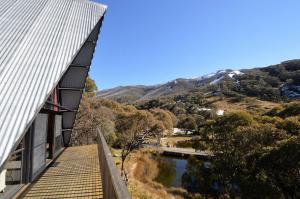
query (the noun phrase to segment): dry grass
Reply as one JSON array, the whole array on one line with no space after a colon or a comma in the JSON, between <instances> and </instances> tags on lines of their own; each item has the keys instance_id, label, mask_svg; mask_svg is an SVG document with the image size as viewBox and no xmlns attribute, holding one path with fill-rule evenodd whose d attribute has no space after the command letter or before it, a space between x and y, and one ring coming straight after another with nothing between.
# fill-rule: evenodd
<instances>
[{"instance_id":1,"label":"dry grass","mask_svg":"<svg viewBox=\"0 0 300 199\"><path fill-rule=\"evenodd\" d=\"M212 97L208 100L212 102L212 105L218 109L222 109L228 112L241 110L254 111L266 111L278 106L279 105L281 105L278 103L267 101L260 100L253 97L248 97L244 98L241 102L232 102L230 98L226 98L222 100L221 100L216 97Z\"/></svg>"},{"instance_id":2,"label":"dry grass","mask_svg":"<svg viewBox=\"0 0 300 199\"><path fill-rule=\"evenodd\" d=\"M161 139L161 145L164 146L168 146L166 145L173 147L171 146L176 146L176 143L180 141L184 141L191 140L192 138L192 136L173 136L169 137L165 137Z\"/></svg>"},{"instance_id":3,"label":"dry grass","mask_svg":"<svg viewBox=\"0 0 300 199\"><path fill-rule=\"evenodd\" d=\"M111 148L111 151L114 159L117 166L120 167L121 163L121 154L122 150L121 149L117 149Z\"/></svg>"},{"instance_id":4,"label":"dry grass","mask_svg":"<svg viewBox=\"0 0 300 199\"><path fill-rule=\"evenodd\" d=\"M183 199L182 195L186 192L184 189L176 188L167 188L153 180L158 174L158 166L156 161L152 157L153 152L148 149L144 149L134 153L130 155L126 163L127 170L129 174L129 188L131 192L134 199Z\"/></svg>"}]
</instances>

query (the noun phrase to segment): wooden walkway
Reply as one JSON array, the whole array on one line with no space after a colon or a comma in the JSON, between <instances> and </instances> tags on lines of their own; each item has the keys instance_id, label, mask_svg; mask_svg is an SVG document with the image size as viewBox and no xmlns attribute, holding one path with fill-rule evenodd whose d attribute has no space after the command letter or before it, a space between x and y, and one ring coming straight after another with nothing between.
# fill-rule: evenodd
<instances>
[{"instance_id":1,"label":"wooden walkway","mask_svg":"<svg viewBox=\"0 0 300 199\"><path fill-rule=\"evenodd\" d=\"M88 145L90 146L72 147L67 148L60 156L49 168L29 189L23 198L29 199L36 198L95 198L101 199L103 195L102 191L102 187L100 174L98 152L97 145Z\"/></svg>"},{"instance_id":2,"label":"wooden walkway","mask_svg":"<svg viewBox=\"0 0 300 199\"><path fill-rule=\"evenodd\" d=\"M163 150L161 151L168 153L172 153L182 155L190 155L207 157L211 157L212 155L212 154L205 151L195 151L195 149L185 148L169 147L159 147L159 150Z\"/></svg>"}]
</instances>

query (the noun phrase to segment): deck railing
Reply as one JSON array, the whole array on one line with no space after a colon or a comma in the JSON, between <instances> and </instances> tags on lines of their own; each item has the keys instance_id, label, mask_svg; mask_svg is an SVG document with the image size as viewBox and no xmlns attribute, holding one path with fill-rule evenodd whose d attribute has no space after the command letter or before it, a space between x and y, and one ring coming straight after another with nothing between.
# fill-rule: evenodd
<instances>
[{"instance_id":1,"label":"deck railing","mask_svg":"<svg viewBox=\"0 0 300 199\"><path fill-rule=\"evenodd\" d=\"M99 154L100 168L102 181L103 197L105 199L131 199L131 197L126 185L122 178L118 169L117 168L110 150L101 131L98 128L97 136L98 150Z\"/></svg>"}]
</instances>

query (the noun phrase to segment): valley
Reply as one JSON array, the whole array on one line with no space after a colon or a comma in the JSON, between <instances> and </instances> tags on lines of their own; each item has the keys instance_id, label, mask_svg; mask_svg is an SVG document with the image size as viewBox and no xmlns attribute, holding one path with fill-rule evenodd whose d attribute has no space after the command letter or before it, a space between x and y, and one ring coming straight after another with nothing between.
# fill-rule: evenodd
<instances>
[{"instance_id":1,"label":"valley","mask_svg":"<svg viewBox=\"0 0 300 199\"><path fill-rule=\"evenodd\" d=\"M298 91L286 89L299 86L300 60L295 60L264 68L235 71L231 70L220 71L199 78L189 79L180 79L156 86L140 86L120 87L84 96L75 128L76 132L71 140L78 141L73 145L94 143L95 135L93 129L100 128L112 150L113 155L124 179L127 183L133 198L189 198L187 199L242 197L259 198L262 194L264 198L271 195L275 198L288 197L296 197L299 193L295 187L299 182L298 165L293 163L300 161L300 102L297 98ZM292 189L297 191L285 192Z\"/></svg>"}]
</instances>

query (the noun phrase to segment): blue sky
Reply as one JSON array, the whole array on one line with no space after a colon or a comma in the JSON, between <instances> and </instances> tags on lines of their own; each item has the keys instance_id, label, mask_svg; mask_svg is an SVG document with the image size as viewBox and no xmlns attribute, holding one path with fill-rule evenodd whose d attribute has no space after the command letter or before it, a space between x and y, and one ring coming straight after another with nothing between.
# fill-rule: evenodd
<instances>
[{"instance_id":1,"label":"blue sky","mask_svg":"<svg viewBox=\"0 0 300 199\"><path fill-rule=\"evenodd\" d=\"M100 90L118 86L143 84L148 85L166 82L179 77L196 77L222 69L230 68L235 69L260 67L278 63L285 60L300 58L300 0L294 0L180 0L103 0L99 1L109 6L103 25L92 65L91 76L96 82Z\"/></svg>"}]
</instances>

